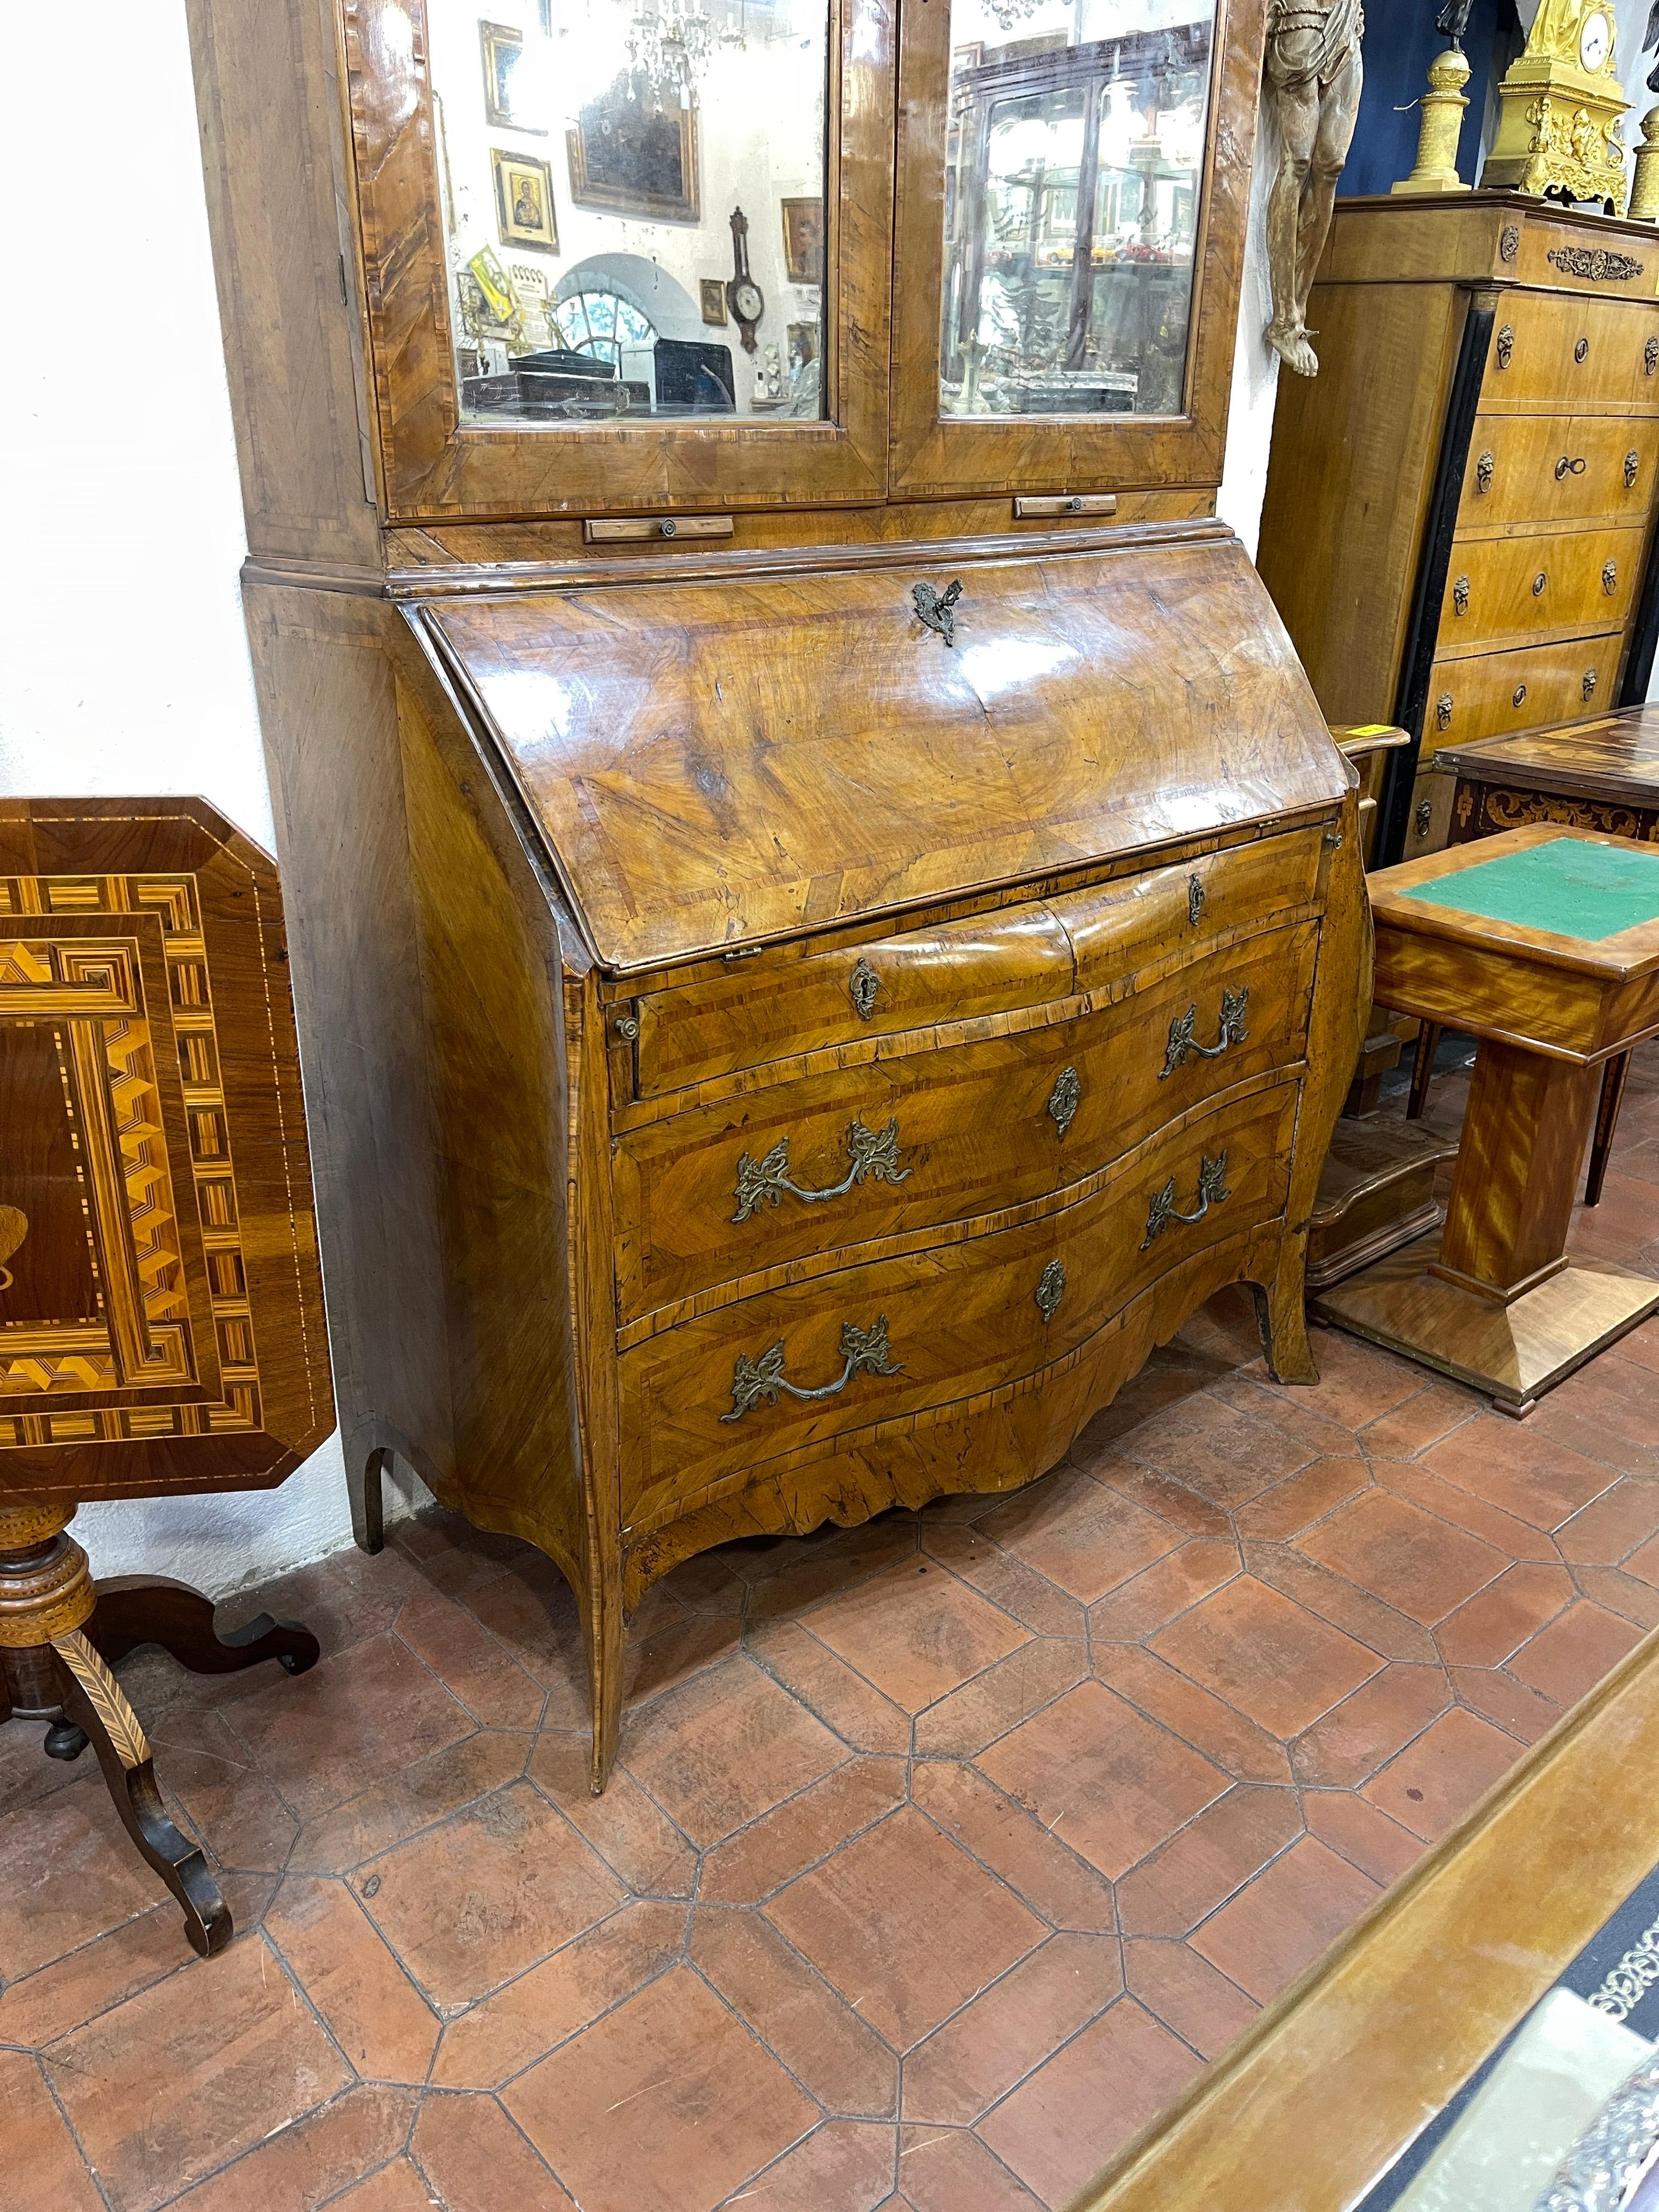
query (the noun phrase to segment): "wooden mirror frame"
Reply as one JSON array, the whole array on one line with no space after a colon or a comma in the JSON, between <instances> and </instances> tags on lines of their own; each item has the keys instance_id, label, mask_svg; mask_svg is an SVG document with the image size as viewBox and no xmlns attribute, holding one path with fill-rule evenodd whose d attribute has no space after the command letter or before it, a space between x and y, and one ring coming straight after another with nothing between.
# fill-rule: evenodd
<instances>
[{"instance_id":1,"label":"wooden mirror frame","mask_svg":"<svg viewBox=\"0 0 1659 2212\"><path fill-rule=\"evenodd\" d=\"M343 0L342 24L371 390L378 419L385 519L392 522L619 513L630 510L878 501L885 495L894 81L891 11L878 0L830 0L830 157L825 203L824 380L830 418L793 422L711 420L611 427L489 427L461 422L431 111L424 0Z\"/></svg>"},{"instance_id":2,"label":"wooden mirror frame","mask_svg":"<svg viewBox=\"0 0 1659 2212\"><path fill-rule=\"evenodd\" d=\"M939 404L939 337L944 269L944 203L951 46L950 0L904 8L900 39L890 490L917 499L1007 490L1080 491L1122 486L1217 485L1222 473L1265 40L1266 0L1217 0L1205 172L1194 255L1186 413L1177 416L942 418Z\"/></svg>"}]
</instances>

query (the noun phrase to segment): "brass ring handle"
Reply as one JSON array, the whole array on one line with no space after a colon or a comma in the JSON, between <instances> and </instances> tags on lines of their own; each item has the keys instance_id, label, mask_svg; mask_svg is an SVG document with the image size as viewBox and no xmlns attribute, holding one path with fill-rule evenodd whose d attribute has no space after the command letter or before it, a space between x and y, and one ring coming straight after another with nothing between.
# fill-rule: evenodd
<instances>
[{"instance_id":1,"label":"brass ring handle","mask_svg":"<svg viewBox=\"0 0 1659 2212\"><path fill-rule=\"evenodd\" d=\"M1213 1205L1224 1203L1231 1194L1225 1183L1228 1154L1224 1149L1214 1159L1201 1155L1198 1181L1198 1204L1194 1212L1181 1212L1175 1205L1176 1184L1173 1176L1151 1201L1145 1237L1139 1249L1145 1251L1174 1224L1194 1224L1202 1220Z\"/></svg>"},{"instance_id":2,"label":"brass ring handle","mask_svg":"<svg viewBox=\"0 0 1659 2212\"><path fill-rule=\"evenodd\" d=\"M1585 459L1582 457L1574 459L1563 455L1557 462L1554 471L1557 481L1560 481L1569 474L1578 476L1584 472L1587 464Z\"/></svg>"},{"instance_id":3,"label":"brass ring handle","mask_svg":"<svg viewBox=\"0 0 1659 2212\"><path fill-rule=\"evenodd\" d=\"M1453 588L1454 613L1458 618L1467 615L1469 607L1471 580L1466 574L1459 576L1455 581Z\"/></svg>"},{"instance_id":4,"label":"brass ring handle","mask_svg":"<svg viewBox=\"0 0 1659 2212\"><path fill-rule=\"evenodd\" d=\"M769 1202L775 1208L785 1192L807 1204L838 1199L868 1178L897 1186L913 1171L898 1166L898 1123L893 1117L879 1133L872 1131L856 1116L848 1130L847 1141L850 1164L847 1176L836 1186L814 1189L799 1187L790 1179L789 1140L786 1135L760 1161L745 1152L741 1156L737 1170L736 1194L739 1208L731 1219L740 1225Z\"/></svg>"},{"instance_id":5,"label":"brass ring handle","mask_svg":"<svg viewBox=\"0 0 1659 2212\"><path fill-rule=\"evenodd\" d=\"M1594 695L1597 683L1597 671L1594 668L1586 670L1582 684L1582 697L1588 702Z\"/></svg>"},{"instance_id":6,"label":"brass ring handle","mask_svg":"<svg viewBox=\"0 0 1659 2212\"><path fill-rule=\"evenodd\" d=\"M884 1376L902 1370L902 1364L889 1361L888 1318L884 1313L866 1330L848 1322L842 1323L839 1349L844 1363L842 1375L829 1385L805 1389L790 1382L782 1373L786 1349L781 1338L767 1349L757 1361L740 1353L735 1362L732 1388L733 1410L719 1417L723 1423L736 1422L763 1401L775 1406L781 1391L803 1402L826 1399L842 1391L855 1373L865 1372Z\"/></svg>"},{"instance_id":7,"label":"brass ring handle","mask_svg":"<svg viewBox=\"0 0 1659 2212\"><path fill-rule=\"evenodd\" d=\"M1625 456L1624 467L1624 478L1626 489L1634 488L1639 471L1640 458L1638 451L1632 449Z\"/></svg>"},{"instance_id":8,"label":"brass ring handle","mask_svg":"<svg viewBox=\"0 0 1659 2212\"><path fill-rule=\"evenodd\" d=\"M1616 560L1610 559L1605 563L1601 574L1601 583L1605 593L1611 596L1616 592L1618 586L1618 570Z\"/></svg>"},{"instance_id":9,"label":"brass ring handle","mask_svg":"<svg viewBox=\"0 0 1659 2212\"><path fill-rule=\"evenodd\" d=\"M1495 454L1489 449L1480 454L1477 462L1476 482L1477 494L1483 495L1490 491L1495 471Z\"/></svg>"},{"instance_id":10,"label":"brass ring handle","mask_svg":"<svg viewBox=\"0 0 1659 2212\"><path fill-rule=\"evenodd\" d=\"M1449 727L1453 717L1454 702L1452 695L1446 693L1440 696L1436 702L1435 711L1437 726L1443 732Z\"/></svg>"},{"instance_id":11,"label":"brass ring handle","mask_svg":"<svg viewBox=\"0 0 1659 2212\"><path fill-rule=\"evenodd\" d=\"M1425 798L1418 803L1413 813L1413 822L1416 834L1419 838L1425 837L1429 833L1433 819L1433 807L1431 800Z\"/></svg>"},{"instance_id":12,"label":"brass ring handle","mask_svg":"<svg viewBox=\"0 0 1659 2212\"><path fill-rule=\"evenodd\" d=\"M1497 365L1500 371L1508 369L1513 356L1515 336L1513 326L1506 324L1499 329L1497 336L1496 349Z\"/></svg>"},{"instance_id":13,"label":"brass ring handle","mask_svg":"<svg viewBox=\"0 0 1659 2212\"><path fill-rule=\"evenodd\" d=\"M1650 336L1644 343L1644 373L1651 377L1659 368L1659 337Z\"/></svg>"},{"instance_id":14,"label":"brass ring handle","mask_svg":"<svg viewBox=\"0 0 1659 2212\"><path fill-rule=\"evenodd\" d=\"M1164 1064L1158 1079L1166 1079L1177 1071L1189 1055L1207 1059L1219 1058L1233 1045L1247 1040L1245 1021L1250 993L1248 986L1237 992L1224 987L1220 1010L1218 1041L1212 1047L1198 1043L1194 1034L1198 1010L1195 1004L1170 1023Z\"/></svg>"}]
</instances>

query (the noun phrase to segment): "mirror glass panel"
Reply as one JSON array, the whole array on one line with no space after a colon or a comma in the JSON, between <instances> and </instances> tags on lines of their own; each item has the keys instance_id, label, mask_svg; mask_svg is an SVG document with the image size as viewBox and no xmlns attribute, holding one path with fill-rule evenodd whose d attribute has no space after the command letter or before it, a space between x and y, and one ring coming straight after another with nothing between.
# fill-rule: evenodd
<instances>
[{"instance_id":1,"label":"mirror glass panel","mask_svg":"<svg viewBox=\"0 0 1659 2212\"><path fill-rule=\"evenodd\" d=\"M482 424L573 425L728 416L767 422L821 416L830 0L427 0L434 134L462 418Z\"/></svg>"},{"instance_id":2,"label":"mirror glass panel","mask_svg":"<svg viewBox=\"0 0 1659 2212\"><path fill-rule=\"evenodd\" d=\"M947 416L1179 415L1184 410L1197 228L1208 122L1215 0L952 0L940 367L941 412Z\"/></svg>"}]
</instances>

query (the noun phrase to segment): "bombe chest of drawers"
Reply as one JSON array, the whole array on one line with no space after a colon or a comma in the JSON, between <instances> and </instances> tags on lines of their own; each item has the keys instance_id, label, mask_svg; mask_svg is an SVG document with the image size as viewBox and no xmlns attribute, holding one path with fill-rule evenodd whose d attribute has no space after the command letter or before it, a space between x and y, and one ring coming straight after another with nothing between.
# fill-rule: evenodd
<instances>
[{"instance_id":1,"label":"bombe chest of drawers","mask_svg":"<svg viewBox=\"0 0 1659 2212\"><path fill-rule=\"evenodd\" d=\"M1650 225L1610 221L1498 191L1340 201L1309 313L1322 334L1318 379L1281 378L1259 556L1262 573L1331 720L1397 721L1416 742L1390 760L1375 855L1382 863L1437 850L1447 842L1455 778L1436 769L1437 750L1595 716L1645 696L1659 617L1650 550L1659 495L1659 243Z\"/></svg>"},{"instance_id":2,"label":"bombe chest of drawers","mask_svg":"<svg viewBox=\"0 0 1659 2212\"><path fill-rule=\"evenodd\" d=\"M691 250L665 221L642 270L635 222L585 211L586 106L568 120L571 203L550 173L568 270L544 296L512 229L549 188L544 131L485 254L473 221L489 149L465 137L477 26L412 0L356 0L325 38L312 4L256 13L229 3L199 10L198 50L251 540L246 600L293 914L343 1432L371 1547L385 1455L405 1456L446 1504L542 1546L577 1594L594 1686L594 1786L615 1755L626 1619L659 1575L710 1544L1030 1480L1206 1297L1231 1281L1255 1286L1274 1372L1311 1381L1302 1299L1307 1227L1330 1129L1351 1075L1370 969L1353 782L1251 563L1215 519L1261 56L1261 9L1113 0L1084 46L1067 9L1036 60L967 0L893 20L875 0L791 9L750 42L772 70L826 68L829 125L762 136L787 210L816 177L825 216L817 286L780 262L750 194L728 303L744 333L792 283L797 365L786 413L732 356L732 325L687 325L669 276ZM1009 200L998 135L1006 76L1012 119L1070 140L1128 84L1190 158L1181 185L1100 169L1097 241L1011 281ZM746 115L744 53L724 49L699 87L677 223L728 220L726 134ZM555 4L555 29L600 42L588 82L621 69L628 20ZM514 398L544 374L522 337L532 315L562 333L555 400ZM570 398L569 343L586 332L594 401ZM276 271L296 295L278 316L256 308Z\"/></svg>"}]
</instances>

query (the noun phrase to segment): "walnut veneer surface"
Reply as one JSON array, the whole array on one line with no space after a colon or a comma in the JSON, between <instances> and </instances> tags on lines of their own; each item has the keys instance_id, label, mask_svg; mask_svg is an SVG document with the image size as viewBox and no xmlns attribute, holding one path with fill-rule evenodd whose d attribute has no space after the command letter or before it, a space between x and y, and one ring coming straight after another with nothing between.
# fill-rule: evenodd
<instances>
[{"instance_id":1,"label":"walnut veneer surface","mask_svg":"<svg viewBox=\"0 0 1659 2212\"><path fill-rule=\"evenodd\" d=\"M1310 313L1322 336L1320 378L1281 380L1258 558L1324 709L1334 721L1395 720L1411 730L1419 749L1391 765L1378 856L1386 861L1438 849L1447 841L1449 780L1432 772L1437 750L1587 716L1645 690L1656 611L1643 595L1659 480L1659 257L1650 227L1583 216L1503 192L1340 201Z\"/></svg>"},{"instance_id":2,"label":"walnut veneer surface","mask_svg":"<svg viewBox=\"0 0 1659 2212\"><path fill-rule=\"evenodd\" d=\"M826 245L826 421L507 429L460 421L450 355L422 9L413 0L246 9L196 0L191 15L252 554L246 596L298 951L339 1394L362 1541L374 1544L383 1455L402 1454L448 1506L541 1545L578 1594L595 1686L595 1786L613 1757L625 1617L676 1561L733 1534L856 1522L895 1502L1029 1481L1206 1297L1231 1280L1258 1286L1277 1373L1311 1379L1300 1303L1308 1217L1357 1038L1368 944L1352 783L1255 570L1212 511L1222 455L1263 26L1261 0L1218 9L1193 343L1180 416L941 422L937 349L945 14L850 3L836 13ZM586 520L729 510L731 536L587 544ZM1090 495L1076 520L1022 520L1015 495ZM917 611L957 581L953 643ZM895 240L913 275L894 299Z\"/></svg>"}]
</instances>

